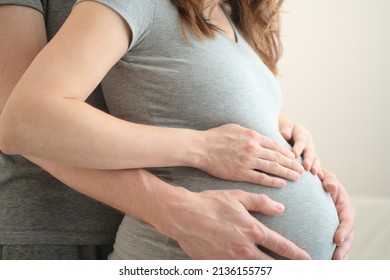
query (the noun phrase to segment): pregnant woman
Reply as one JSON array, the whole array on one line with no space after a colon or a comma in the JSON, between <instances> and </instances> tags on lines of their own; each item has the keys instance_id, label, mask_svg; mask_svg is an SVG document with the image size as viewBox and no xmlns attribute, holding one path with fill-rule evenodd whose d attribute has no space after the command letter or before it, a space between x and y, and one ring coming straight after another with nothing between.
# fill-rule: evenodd
<instances>
[{"instance_id":1,"label":"pregnant woman","mask_svg":"<svg viewBox=\"0 0 390 280\"><path fill-rule=\"evenodd\" d=\"M145 0L119 1L102 0L98 1L79 1L68 20L58 34L38 56L15 89L2 114L3 132L15 146L14 150L23 155L39 157L72 165L91 168L112 168L157 167L149 170L160 178L193 191L228 189L266 194L286 205L282 215L271 217L253 214L264 224L289 239L308 252L313 259L331 259L335 248L333 237L339 222L334 204L317 177L301 169L297 163L288 158L288 153L270 153L263 138L252 131L273 139L287 148L291 148L279 132L280 91L274 75L278 56L275 26L279 4L272 1L247 1L231 0L223 7L216 1L170 1ZM253 184L221 180L208 174L229 179L229 174L221 176L217 166L208 166L207 161L197 162L199 151L184 154L182 148L204 141L204 137L187 137L194 134L178 128L205 130L228 123L235 123L250 129L247 134L254 139L247 149L255 156L237 158L247 165L253 166L252 174L266 185L283 186L286 182L266 174L282 175L289 180L283 189L263 187ZM167 237L148 224L126 215L118 232L112 259L184 259L188 257L176 241ZM110 113L122 120L110 117L87 106L83 102L101 80ZM264 164L265 160L276 156L274 165ZM123 120L134 122L143 125L131 125ZM12 137L20 132L24 137ZM41 76L45 76L45 83L40 82ZM211 156L219 147L210 150ZM10 112L20 112L16 117Z\"/></svg>"}]
</instances>

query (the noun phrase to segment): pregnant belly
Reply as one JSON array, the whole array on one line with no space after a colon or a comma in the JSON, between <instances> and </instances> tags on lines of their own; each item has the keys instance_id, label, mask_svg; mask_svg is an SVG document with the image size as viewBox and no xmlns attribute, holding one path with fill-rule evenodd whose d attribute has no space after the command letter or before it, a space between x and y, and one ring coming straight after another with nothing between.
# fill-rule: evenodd
<instances>
[{"instance_id":1,"label":"pregnant belly","mask_svg":"<svg viewBox=\"0 0 390 280\"><path fill-rule=\"evenodd\" d=\"M202 191L208 189L239 189L254 193L260 193L268 195L274 200L282 202L285 206L285 210L281 215L273 216L266 216L259 213L251 213L265 225L290 240L309 253L312 259L331 259L335 246L333 242L334 233L339 223L338 216L333 202L328 193L324 191L320 180L309 172L304 172L298 181L292 182L288 182L284 188L280 189L265 187L258 185L221 180L210 176L198 170L190 168L169 168L171 178L175 184L185 187L192 191ZM271 256L278 258L275 254Z\"/></svg>"}]
</instances>

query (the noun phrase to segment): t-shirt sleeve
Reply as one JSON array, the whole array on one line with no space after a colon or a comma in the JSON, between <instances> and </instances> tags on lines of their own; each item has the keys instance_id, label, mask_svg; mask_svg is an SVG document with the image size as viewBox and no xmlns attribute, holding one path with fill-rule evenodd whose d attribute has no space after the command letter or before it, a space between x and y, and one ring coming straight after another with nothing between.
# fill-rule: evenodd
<instances>
[{"instance_id":1,"label":"t-shirt sleeve","mask_svg":"<svg viewBox=\"0 0 390 280\"><path fill-rule=\"evenodd\" d=\"M100 3L110 8L120 15L126 21L130 28L132 32L132 40L130 45L128 51L130 51L136 48L146 39L152 28L154 20L155 14L156 4L156 0L91 0L78 0L75 5L81 2L88 1L92 1Z\"/></svg>"},{"instance_id":2,"label":"t-shirt sleeve","mask_svg":"<svg viewBox=\"0 0 390 280\"><path fill-rule=\"evenodd\" d=\"M0 0L0 5L6 4L11 5L17 5L29 7L33 8L43 13L44 13L42 4L40 0Z\"/></svg>"}]
</instances>

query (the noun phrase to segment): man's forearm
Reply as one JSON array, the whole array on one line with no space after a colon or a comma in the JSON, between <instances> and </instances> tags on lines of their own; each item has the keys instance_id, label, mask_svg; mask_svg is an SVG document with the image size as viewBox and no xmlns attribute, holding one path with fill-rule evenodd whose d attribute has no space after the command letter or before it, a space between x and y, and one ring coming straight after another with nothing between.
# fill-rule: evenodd
<instances>
[{"instance_id":1,"label":"man's forearm","mask_svg":"<svg viewBox=\"0 0 390 280\"><path fill-rule=\"evenodd\" d=\"M175 187L161 180L147 171L141 169L125 170L98 170L86 169L61 165L37 158L27 157L26 158L43 168L56 178L77 191L86 195L124 213L138 218L154 226L163 231L165 226L162 223L162 218L166 213L166 205L168 202L173 203L181 199L188 192L182 188Z\"/></svg>"}]
</instances>

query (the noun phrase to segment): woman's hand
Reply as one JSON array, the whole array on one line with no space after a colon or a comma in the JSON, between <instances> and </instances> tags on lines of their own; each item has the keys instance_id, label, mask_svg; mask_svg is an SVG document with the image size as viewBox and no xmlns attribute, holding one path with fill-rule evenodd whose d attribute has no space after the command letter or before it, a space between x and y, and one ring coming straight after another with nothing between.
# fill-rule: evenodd
<instances>
[{"instance_id":1,"label":"woman's hand","mask_svg":"<svg viewBox=\"0 0 390 280\"><path fill-rule=\"evenodd\" d=\"M273 259L260 250L258 245L268 249L273 252L288 259L310 259L309 255L290 241L265 226L247 211L255 211L267 215L277 215L283 212L284 206L264 195L255 194L237 190L211 190L198 193L193 193L183 190L184 195L174 203L166 204L159 213L165 213L157 220L162 227L156 226L161 232L178 241L182 249L193 259Z\"/></svg>"},{"instance_id":2,"label":"woman's hand","mask_svg":"<svg viewBox=\"0 0 390 280\"><path fill-rule=\"evenodd\" d=\"M285 179L294 181L298 179L304 170L302 166L296 161L293 153L276 141L249 129L233 124L230 124L207 130L204 145L206 148L202 158L203 158L196 167L214 176L228 180L239 181L243 181L273 187L283 187L286 183Z\"/></svg>"},{"instance_id":3,"label":"woman's hand","mask_svg":"<svg viewBox=\"0 0 390 280\"><path fill-rule=\"evenodd\" d=\"M283 137L288 141L293 143L292 151L297 158L302 155L303 159L302 165L308 172L309 170L315 175L317 175L320 169L320 160L315 150L313 139L311 133L307 129L300 125L296 125L289 121L281 121L279 129Z\"/></svg>"},{"instance_id":4,"label":"woman's hand","mask_svg":"<svg viewBox=\"0 0 390 280\"><path fill-rule=\"evenodd\" d=\"M355 211L350 200L348 195L344 187L338 180L336 176L332 173L322 168L319 173L319 178L323 181L323 185L324 189L330 193L333 200L335 204L340 222L339 226L336 232L334 237L334 241L337 247L333 255L333 259L340 260L349 258L347 257L352 247L354 238L354 233L353 229L354 225Z\"/></svg>"}]
</instances>

